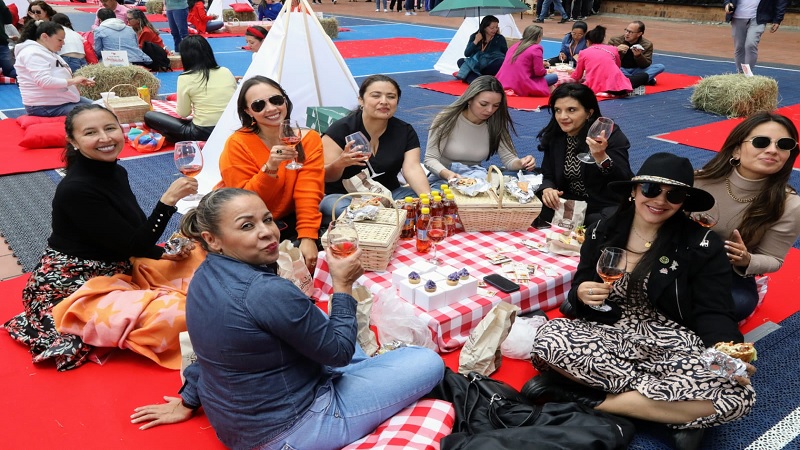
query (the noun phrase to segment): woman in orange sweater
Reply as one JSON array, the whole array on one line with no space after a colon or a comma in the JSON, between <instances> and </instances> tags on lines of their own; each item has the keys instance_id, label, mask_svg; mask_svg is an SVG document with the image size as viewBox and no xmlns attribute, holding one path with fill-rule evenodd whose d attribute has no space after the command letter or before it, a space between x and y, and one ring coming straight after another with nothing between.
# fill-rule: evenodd
<instances>
[{"instance_id":1,"label":"woman in orange sweater","mask_svg":"<svg viewBox=\"0 0 800 450\"><path fill-rule=\"evenodd\" d=\"M207 15L203 0L189 0L190 6L187 21L201 34L215 32L223 27L224 23L220 20L215 20L219 17L215 15Z\"/></svg>"},{"instance_id":2,"label":"woman in orange sweater","mask_svg":"<svg viewBox=\"0 0 800 450\"><path fill-rule=\"evenodd\" d=\"M318 211L324 190L324 160L321 136L315 130L304 130L298 149L302 146L302 153L282 144L280 138L280 126L283 120L291 117L292 103L285 91L278 83L264 76L255 76L245 81L242 85L237 104L238 113L243 126L228 138L219 161L219 166L224 186L241 188L257 192L271 212L280 230L280 240L299 240L299 246L310 272L314 272L318 252L317 244L322 214ZM304 165L298 170L285 169L286 164L296 158Z\"/></svg>"}]
</instances>

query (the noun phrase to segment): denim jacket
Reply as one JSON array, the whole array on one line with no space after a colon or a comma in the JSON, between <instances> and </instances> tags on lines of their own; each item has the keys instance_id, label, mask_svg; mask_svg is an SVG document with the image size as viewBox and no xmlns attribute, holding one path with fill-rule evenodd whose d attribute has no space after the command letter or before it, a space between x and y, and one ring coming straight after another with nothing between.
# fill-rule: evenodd
<instances>
[{"instance_id":1,"label":"denim jacket","mask_svg":"<svg viewBox=\"0 0 800 450\"><path fill-rule=\"evenodd\" d=\"M348 365L354 355L357 329L355 314L357 302L347 294L334 294L331 301L329 318L289 281L277 276L270 268L255 266L218 254L210 254L192 278L187 295L186 319L197 361L185 370L186 381L180 392L186 405L202 406L219 439L230 448L250 449L268 441L277 434L291 427L313 402L317 387L328 380L330 371L325 366L340 367Z\"/></svg>"}]
</instances>

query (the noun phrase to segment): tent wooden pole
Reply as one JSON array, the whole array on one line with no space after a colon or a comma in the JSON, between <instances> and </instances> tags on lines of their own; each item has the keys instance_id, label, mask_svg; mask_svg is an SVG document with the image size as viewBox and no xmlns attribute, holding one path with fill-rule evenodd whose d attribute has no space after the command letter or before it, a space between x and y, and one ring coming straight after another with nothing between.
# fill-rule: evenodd
<instances>
[{"instance_id":1,"label":"tent wooden pole","mask_svg":"<svg viewBox=\"0 0 800 450\"><path fill-rule=\"evenodd\" d=\"M318 104L322 106L322 100L318 78L319 76L316 66L316 61L314 53L314 48L310 40L307 39L307 46L310 54L311 70L314 75L314 85ZM315 14L312 16L307 12L310 8L306 0L301 0L301 8L304 14L304 27L306 36L310 36L309 24L310 16L319 27L322 28Z\"/></svg>"},{"instance_id":2,"label":"tent wooden pole","mask_svg":"<svg viewBox=\"0 0 800 450\"><path fill-rule=\"evenodd\" d=\"M287 11L283 11L283 16L284 34L283 38L281 42L281 46L280 51L278 57L278 67L276 79L275 81L280 85L283 72L283 66L285 58L285 55L288 38L288 29L291 11L291 10ZM286 3L283 9L290 8L291 2Z\"/></svg>"}]
</instances>

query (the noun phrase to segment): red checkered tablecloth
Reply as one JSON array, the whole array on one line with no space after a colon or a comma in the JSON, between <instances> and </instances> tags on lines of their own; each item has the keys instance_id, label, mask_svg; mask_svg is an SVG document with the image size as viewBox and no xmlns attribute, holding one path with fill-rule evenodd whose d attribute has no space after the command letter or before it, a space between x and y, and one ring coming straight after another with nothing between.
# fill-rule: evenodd
<instances>
[{"instance_id":1,"label":"red checkered tablecloth","mask_svg":"<svg viewBox=\"0 0 800 450\"><path fill-rule=\"evenodd\" d=\"M156 111L171 115L172 117L180 118L176 111L176 101L156 100L152 100L151 103L153 107L153 111ZM121 124L126 137L131 128L138 127L143 127L145 123L139 122L131 123Z\"/></svg>"},{"instance_id":2,"label":"red checkered tablecloth","mask_svg":"<svg viewBox=\"0 0 800 450\"><path fill-rule=\"evenodd\" d=\"M455 411L451 403L441 400L423 399L404 409L391 418L382 423L373 433L343 448L343 450L377 449L386 450L403 450L407 449L424 450L436 450L440 449L439 440L451 433L455 419Z\"/></svg>"},{"instance_id":3,"label":"red checkered tablecloth","mask_svg":"<svg viewBox=\"0 0 800 450\"><path fill-rule=\"evenodd\" d=\"M446 238L439 246L438 255L445 263L458 269L466 267L471 275L479 279L493 273L501 273L501 267L490 262L485 255L496 251L498 247L515 247L515 251L504 253L515 262L539 265L536 274L527 285L523 284L519 291L509 294L499 292L493 297L474 296L434 311L425 311L417 306L414 311L426 322L433 333L434 339L440 351L452 351L464 345L470 332L491 309L502 300L521 307L522 313L537 309L548 310L560 305L569 289L578 261L578 257L567 257L532 250L521 244L525 240L531 240L544 245L546 236L544 231L531 229L524 232L484 232L462 233ZM415 241L401 241L386 272L367 272L358 280L374 294L392 286L392 271L403 266L408 266L417 261L426 260L431 255L416 253ZM324 252L319 255L313 286L321 293L320 300L327 301L332 289L332 282ZM554 276L546 277L544 268L552 269Z\"/></svg>"}]
</instances>

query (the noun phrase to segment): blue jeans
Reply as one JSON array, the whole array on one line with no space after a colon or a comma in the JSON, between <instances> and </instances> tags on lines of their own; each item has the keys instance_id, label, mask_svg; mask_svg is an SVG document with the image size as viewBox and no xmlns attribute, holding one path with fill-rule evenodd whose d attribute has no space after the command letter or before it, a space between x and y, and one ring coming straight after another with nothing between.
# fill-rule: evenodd
<instances>
[{"instance_id":1,"label":"blue jeans","mask_svg":"<svg viewBox=\"0 0 800 450\"><path fill-rule=\"evenodd\" d=\"M742 277L732 270L732 295L734 303L734 315L737 322L745 319L751 315L758 304L759 298L757 290L756 282L754 277Z\"/></svg>"},{"instance_id":2,"label":"blue jeans","mask_svg":"<svg viewBox=\"0 0 800 450\"><path fill-rule=\"evenodd\" d=\"M665 66L662 64L652 64L646 68L621 68L621 70L625 75L629 77L638 73L646 73L650 79L647 81L653 81L654 78L665 70Z\"/></svg>"},{"instance_id":3,"label":"blue jeans","mask_svg":"<svg viewBox=\"0 0 800 450\"><path fill-rule=\"evenodd\" d=\"M569 17L564 8L560 0L544 0L541 10L541 15L537 18L540 20L544 20L549 14L550 6L552 3L557 12L558 11L563 19L568 19Z\"/></svg>"},{"instance_id":4,"label":"blue jeans","mask_svg":"<svg viewBox=\"0 0 800 450\"><path fill-rule=\"evenodd\" d=\"M545 82L546 80L548 86L552 86L554 84L558 81L558 75L554 73L552 73L545 75Z\"/></svg>"},{"instance_id":5,"label":"blue jeans","mask_svg":"<svg viewBox=\"0 0 800 450\"><path fill-rule=\"evenodd\" d=\"M348 197L343 199L337 203L335 202L344 194L329 194L324 196L320 203L319 209L322 214L321 229L327 229L330 223L332 218L331 214L336 203L335 217L339 217L351 203L353 197ZM405 186L400 186L392 192L392 198L395 200L402 199L408 196L416 196L415 191L409 187Z\"/></svg>"},{"instance_id":6,"label":"blue jeans","mask_svg":"<svg viewBox=\"0 0 800 450\"><path fill-rule=\"evenodd\" d=\"M381 0L375 0L376 11L380 9L380 6ZM386 10L387 8L388 0L383 0L383 9Z\"/></svg>"},{"instance_id":7,"label":"blue jeans","mask_svg":"<svg viewBox=\"0 0 800 450\"><path fill-rule=\"evenodd\" d=\"M33 116L48 117L65 116L75 108L83 104L92 104L93 101L84 97L80 97L79 101L74 103L69 103L58 105L45 105L31 106L25 105L25 107L27 114Z\"/></svg>"},{"instance_id":8,"label":"blue jeans","mask_svg":"<svg viewBox=\"0 0 800 450\"><path fill-rule=\"evenodd\" d=\"M62 58L69 66L73 73L82 67L86 66L87 62L85 58L79 58L67 56L62 56Z\"/></svg>"},{"instance_id":9,"label":"blue jeans","mask_svg":"<svg viewBox=\"0 0 800 450\"><path fill-rule=\"evenodd\" d=\"M318 388L313 403L291 428L271 441L261 445L258 449L317 449L324 448L337 449L349 444L374 431L377 426L426 394L441 381L445 367L440 356L431 350L421 347L406 347L397 349L376 357L367 358L359 348L350 365L343 368L332 369L333 377Z\"/></svg>"},{"instance_id":10,"label":"blue jeans","mask_svg":"<svg viewBox=\"0 0 800 450\"><path fill-rule=\"evenodd\" d=\"M188 8L183 9L167 10L167 17L171 35L172 35L174 42L174 48L176 52L179 52L179 45L182 39L186 38L188 35Z\"/></svg>"},{"instance_id":11,"label":"blue jeans","mask_svg":"<svg viewBox=\"0 0 800 450\"><path fill-rule=\"evenodd\" d=\"M0 69L2 69L2 75L6 77L16 78L16 72L12 61L11 56L10 50L7 44L5 45L0 45Z\"/></svg>"},{"instance_id":12,"label":"blue jeans","mask_svg":"<svg viewBox=\"0 0 800 450\"><path fill-rule=\"evenodd\" d=\"M220 20L211 20L213 21L208 21L206 24L206 32L210 33L216 31L220 29L224 26L224 22Z\"/></svg>"}]
</instances>

